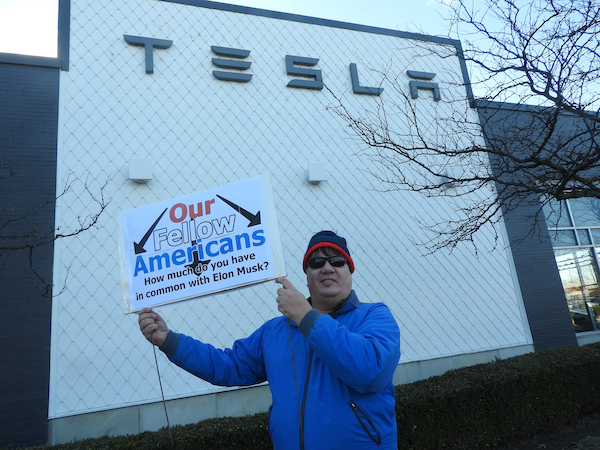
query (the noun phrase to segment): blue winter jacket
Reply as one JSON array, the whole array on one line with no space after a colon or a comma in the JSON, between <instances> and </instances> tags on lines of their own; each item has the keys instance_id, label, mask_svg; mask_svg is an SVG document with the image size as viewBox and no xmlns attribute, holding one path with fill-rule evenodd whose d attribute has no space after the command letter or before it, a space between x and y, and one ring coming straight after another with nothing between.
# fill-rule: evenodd
<instances>
[{"instance_id":1,"label":"blue winter jacket","mask_svg":"<svg viewBox=\"0 0 600 450\"><path fill-rule=\"evenodd\" d=\"M170 332L162 348L172 362L193 374L213 384L227 386L248 386L268 380L273 400L269 413L269 430L275 450L302 449L306 450L397 449L397 439L394 388L391 380L400 358L400 332L391 312L383 303L361 304L353 290L348 299L339 310L331 315L324 315L315 310L308 313L298 326L282 316L268 321L249 337L236 341L231 349L221 350L183 335Z\"/></svg>"}]
</instances>

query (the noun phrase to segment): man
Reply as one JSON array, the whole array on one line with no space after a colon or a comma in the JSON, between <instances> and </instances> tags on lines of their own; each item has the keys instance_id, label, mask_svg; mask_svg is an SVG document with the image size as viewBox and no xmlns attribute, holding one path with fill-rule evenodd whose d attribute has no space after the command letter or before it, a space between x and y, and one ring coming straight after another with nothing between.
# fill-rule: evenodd
<instances>
[{"instance_id":1,"label":"man","mask_svg":"<svg viewBox=\"0 0 600 450\"><path fill-rule=\"evenodd\" d=\"M269 413L269 430L275 450L309 449L397 449L394 387L392 377L400 356L400 332L391 312L383 303L360 303L352 287L353 262L345 239L330 231L321 231L311 238L303 262L310 296L308 300L285 278L276 279L283 286L277 290L278 309L283 315L267 322L249 337L236 341L231 349L222 350L169 330L164 320L149 308L139 311L139 326L145 337L159 347L174 363L195 375L216 385L233 386L248 386L268 380L273 400Z\"/></svg>"}]
</instances>

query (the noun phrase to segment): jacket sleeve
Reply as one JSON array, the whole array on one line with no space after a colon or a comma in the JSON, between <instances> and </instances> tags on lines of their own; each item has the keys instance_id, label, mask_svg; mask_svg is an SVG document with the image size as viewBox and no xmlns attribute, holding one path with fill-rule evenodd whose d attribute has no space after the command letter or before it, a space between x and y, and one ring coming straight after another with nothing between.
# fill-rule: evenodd
<instances>
[{"instance_id":1,"label":"jacket sleeve","mask_svg":"<svg viewBox=\"0 0 600 450\"><path fill-rule=\"evenodd\" d=\"M260 383L266 381L266 374L262 352L262 339L263 327L247 338L236 341L230 349L222 350L182 334L169 335L162 349L172 362L187 371L213 384L223 386L246 386Z\"/></svg>"},{"instance_id":2,"label":"jacket sleeve","mask_svg":"<svg viewBox=\"0 0 600 450\"><path fill-rule=\"evenodd\" d=\"M397 366L400 356L400 330L389 309L383 303L372 305L360 324L351 331L346 327L328 315L319 314L318 317L306 318L313 324L307 334L307 340L314 351L335 374L350 387L364 394L378 392L389 383Z\"/></svg>"}]
</instances>

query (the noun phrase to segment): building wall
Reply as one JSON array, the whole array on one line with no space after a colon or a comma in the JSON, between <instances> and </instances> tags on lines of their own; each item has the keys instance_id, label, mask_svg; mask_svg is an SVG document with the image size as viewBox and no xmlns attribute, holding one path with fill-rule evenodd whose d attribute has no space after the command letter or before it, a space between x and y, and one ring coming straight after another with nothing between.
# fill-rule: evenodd
<instances>
[{"instance_id":1,"label":"building wall","mask_svg":"<svg viewBox=\"0 0 600 450\"><path fill-rule=\"evenodd\" d=\"M49 444L55 444L71 442L75 439L83 439L93 437L125 435L157 430L171 424L190 424L211 418L249 415L267 411L271 403L271 395L267 385L170 400L163 402L149 403L72 416L57 418L50 421L49 432ZM393 380L395 385L417 381L445 373L450 370L516 356L533 351L533 345L526 345L475 353L444 357L431 360L410 362L399 365Z\"/></svg>"},{"instance_id":2,"label":"building wall","mask_svg":"<svg viewBox=\"0 0 600 450\"><path fill-rule=\"evenodd\" d=\"M532 224L528 218L533 214L538 216L538 221L545 222L543 214L534 207L528 206L523 207L505 216L509 239L513 242L511 249L515 263L535 349L540 350L568 345L577 345L577 342L567 305L562 284L559 276L547 230L540 230L541 236L529 235Z\"/></svg>"},{"instance_id":3,"label":"building wall","mask_svg":"<svg viewBox=\"0 0 600 450\"><path fill-rule=\"evenodd\" d=\"M539 350L567 345L577 345L577 342L557 266L545 219L538 196L531 195L523 200L516 209L510 209L504 216L508 236L521 290L535 349ZM520 152L519 143L526 142L526 138L518 133L527 133L527 139L536 133L532 132L541 126L536 123L535 108L516 105L493 103L482 103L478 110L481 123L489 140L497 138L503 142L507 139L515 145L514 152ZM563 120L560 125L565 133L569 134L569 120ZM497 173L499 177L503 174Z\"/></svg>"},{"instance_id":4,"label":"building wall","mask_svg":"<svg viewBox=\"0 0 600 450\"><path fill-rule=\"evenodd\" d=\"M463 113L475 124L477 115L469 109L463 85L463 70L458 57L441 58L434 52L423 52L422 44L437 45L456 53L455 41L437 41L396 32L324 22L315 23L295 16L278 16L162 2L134 1L93 2L74 0L71 5L70 69L61 73L58 184L73 183L75 194L62 197L57 205L57 226L69 228L97 209L100 196L111 200L94 231L56 245L55 280L69 274L65 289L53 304L52 346L49 418L56 419L156 402L161 398L152 351L137 329L136 316L122 314L116 220L119 212L266 173L271 177L289 280L306 291L300 264L309 237L321 229L332 229L347 237L357 266L353 286L364 301L385 301L403 330L401 364L527 346L532 343L509 252L486 242L492 231L483 230L479 257L467 246L429 255L413 243L426 237L416 218L435 221L442 212L451 217L457 214L444 200L407 192L387 192L368 171L376 168L332 109L341 97L354 112L377 108L381 99L416 106L425 121L444 113L445 102L435 103L431 91L422 91L417 99L405 100L393 87L408 93L408 70L435 72L443 95L450 99L465 99ZM161 308L172 328L224 348L255 330L260 324L278 314L274 299L276 286L274 282ZM252 81L245 83L218 80L213 74L211 45L250 50ZM225 392L172 366L161 357L158 363L167 400ZM285 55L316 58L326 87L322 90L289 88L286 83L299 77L286 74ZM125 42L124 35L173 40L171 48L153 50L153 73L147 73L144 49ZM133 158L153 160L153 181L138 185L127 178L128 161ZM382 97L353 94L348 64L357 63L362 86L383 86ZM313 161L327 164L329 180L316 186L306 182L306 166ZM390 116L391 125L401 132L407 131L403 120ZM397 75L396 83L384 73Z\"/></svg>"},{"instance_id":5,"label":"building wall","mask_svg":"<svg viewBox=\"0 0 600 450\"><path fill-rule=\"evenodd\" d=\"M575 342L548 236L522 240L530 224L526 209L505 215L505 241L494 246L495 231L484 228L478 236L479 255L468 245L429 254L416 243L429 238L420 224L458 216L459 205L409 192L390 191L373 174L384 174L334 111L342 103L355 113L366 114L386 106L391 130L410 139L404 108L416 111L419 121L435 130L437 118L462 117L467 124L479 121L476 111L468 108L464 66L455 53L461 49L455 41L196 0L168 2L138 0L98 2L75 0L61 2L61 58L45 61L0 54L0 103L9 106L0 110L0 152L16 174L0 179L2 212L37 212L19 226L41 225L40 234L53 234L54 211L41 206L69 187L56 203L56 226L63 234L77 229L107 204L97 225L85 233L52 245L36 248L33 261L37 273L57 287L53 301L42 293L48 285L32 272L27 251L11 252L0 272L6 291L2 303L9 313L9 334L20 339L0 356L1 372L9 374L0 401L3 407L0 444L32 445L45 442L48 417L51 444L79 438L152 430L164 426L158 376L162 379L172 424L266 410L270 400L267 386L239 390L212 386L171 366L161 354L156 368L151 347L138 333L136 316L123 314L118 251L118 214L123 211L263 174L271 175L288 276L297 287L305 290L300 264L309 237L321 229L332 229L347 237L357 266L353 284L362 300L386 302L402 330L402 357L393 382L407 383L454 368ZM165 307L161 309L173 329L226 348L278 313L274 302L275 282ZM249 50L251 82L220 81L214 76L212 45ZM289 88L286 83L301 76L286 74L285 55L317 58L324 84L323 90ZM434 101L431 91L421 90L417 99L410 99L407 69L435 73L443 101ZM173 40L170 49L153 49L153 73L147 73L144 49L125 42L125 35ZM153 179L145 185L128 180L128 163L136 158L153 160ZM357 63L361 85L384 88L380 96L353 94L348 64ZM329 172L327 181L314 186L305 180L308 163L325 163ZM463 123L455 133L476 134Z\"/></svg>"},{"instance_id":6,"label":"building wall","mask_svg":"<svg viewBox=\"0 0 600 450\"><path fill-rule=\"evenodd\" d=\"M9 341L0 354L0 372L2 376L2 386L0 398L0 446L42 445L46 443L47 435L48 394L52 292L52 276L55 188L59 69L0 63L0 212L0 248L34 244L34 249L0 250L0 284L3 290L0 302L3 313L3 329ZM49 238L50 244L36 245Z\"/></svg>"}]
</instances>

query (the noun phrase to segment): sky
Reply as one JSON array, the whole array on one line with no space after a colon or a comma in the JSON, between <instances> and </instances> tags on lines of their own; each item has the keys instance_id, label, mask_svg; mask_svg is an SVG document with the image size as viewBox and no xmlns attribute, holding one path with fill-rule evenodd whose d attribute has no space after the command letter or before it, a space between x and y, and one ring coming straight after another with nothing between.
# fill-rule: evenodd
<instances>
[{"instance_id":1,"label":"sky","mask_svg":"<svg viewBox=\"0 0 600 450\"><path fill-rule=\"evenodd\" d=\"M450 8L445 5L453 0L376 0L368 3L363 0L234 0L220 2L321 18L404 31L419 32L430 35L448 36L448 27L443 17L449 16ZM0 0L0 53L11 53L38 56L57 57L57 47L58 0Z\"/></svg>"}]
</instances>

